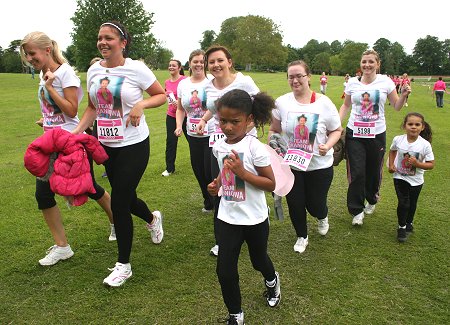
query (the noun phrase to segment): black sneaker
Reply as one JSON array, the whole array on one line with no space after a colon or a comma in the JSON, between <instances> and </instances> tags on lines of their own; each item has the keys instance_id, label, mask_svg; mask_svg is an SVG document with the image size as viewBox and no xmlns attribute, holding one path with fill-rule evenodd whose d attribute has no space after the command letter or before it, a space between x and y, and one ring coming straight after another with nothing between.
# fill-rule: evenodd
<instances>
[{"instance_id":1,"label":"black sneaker","mask_svg":"<svg viewBox=\"0 0 450 325\"><path fill-rule=\"evenodd\" d=\"M412 233L414 229L413 225L411 224L413 223L407 223L406 226L406 232L408 233Z\"/></svg>"},{"instance_id":2,"label":"black sneaker","mask_svg":"<svg viewBox=\"0 0 450 325\"><path fill-rule=\"evenodd\" d=\"M272 307L276 307L280 302L281 298L280 283L279 275L278 272L275 272L276 278L275 277L276 282L274 286L272 287L268 286L267 282L265 280L264 282L267 290L263 294L267 301L268 306Z\"/></svg>"},{"instance_id":3,"label":"black sneaker","mask_svg":"<svg viewBox=\"0 0 450 325\"><path fill-rule=\"evenodd\" d=\"M397 233L397 238L399 242L405 242L407 238L406 233L406 228L398 228Z\"/></svg>"}]
</instances>

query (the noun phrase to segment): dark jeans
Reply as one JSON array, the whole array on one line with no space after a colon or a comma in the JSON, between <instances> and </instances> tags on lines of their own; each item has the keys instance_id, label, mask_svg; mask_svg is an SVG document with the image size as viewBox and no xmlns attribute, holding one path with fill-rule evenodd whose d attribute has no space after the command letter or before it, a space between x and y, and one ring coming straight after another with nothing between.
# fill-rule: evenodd
<instances>
[{"instance_id":1,"label":"dark jeans","mask_svg":"<svg viewBox=\"0 0 450 325\"><path fill-rule=\"evenodd\" d=\"M218 257L216 270L221 288L223 298L229 313L233 314L241 312L241 296L239 282L238 265L238 261L242 244L246 241L252 265L254 269L261 272L265 280L272 281L275 277L275 270L272 262L267 253L267 246L269 234L269 227L268 218L260 224L250 226L234 225L218 220L219 237L225 240L219 240L220 253Z\"/></svg>"},{"instance_id":2,"label":"dark jeans","mask_svg":"<svg viewBox=\"0 0 450 325\"><path fill-rule=\"evenodd\" d=\"M211 149L209 146L209 137L202 138L189 136L190 159L192 168L199 185L202 193L203 199L204 208L208 210L214 209L214 202L213 197L210 196L207 190L207 185L211 182L213 178L211 174Z\"/></svg>"},{"instance_id":3,"label":"dark jeans","mask_svg":"<svg viewBox=\"0 0 450 325\"><path fill-rule=\"evenodd\" d=\"M414 217L417 206L417 201L423 185L412 186L407 182L403 180L399 179L394 179L394 185L396 192L398 200L397 213L399 226L405 227L407 223L410 224L413 222Z\"/></svg>"},{"instance_id":4,"label":"dark jeans","mask_svg":"<svg viewBox=\"0 0 450 325\"><path fill-rule=\"evenodd\" d=\"M173 116L166 115L166 149L165 154L166 166L166 170L172 174L175 170L175 164L177 151L178 137L174 133L176 126L176 118L172 117ZM186 121L187 119L185 118L182 125L183 132L187 140Z\"/></svg>"},{"instance_id":5,"label":"dark jeans","mask_svg":"<svg viewBox=\"0 0 450 325\"><path fill-rule=\"evenodd\" d=\"M362 212L364 208L364 202L366 199L369 204L377 204L379 197L379 193L382 177L383 159L386 148L386 133L384 132L373 138L366 139L353 137L353 131L347 127L346 132L346 141L345 145L347 161L347 175L349 183L347 194L347 203L348 211L354 216Z\"/></svg>"},{"instance_id":6,"label":"dark jeans","mask_svg":"<svg viewBox=\"0 0 450 325\"><path fill-rule=\"evenodd\" d=\"M443 103L444 91L435 91L436 103L437 107L443 107L444 101Z\"/></svg>"},{"instance_id":7,"label":"dark jeans","mask_svg":"<svg viewBox=\"0 0 450 325\"><path fill-rule=\"evenodd\" d=\"M104 146L109 158L104 164L107 172L109 182L111 186L111 206L116 233L118 249L118 262L123 263L128 263L130 258L133 236L133 222L131 214L136 215L149 224L153 219L153 215L145 202L137 197L136 189L144 173L148 163L150 151L149 138L139 143L123 147L115 148Z\"/></svg>"},{"instance_id":8,"label":"dark jeans","mask_svg":"<svg viewBox=\"0 0 450 325\"><path fill-rule=\"evenodd\" d=\"M328 213L327 200L328 193L333 177L333 167L306 172L302 171L292 170L295 177L294 185L290 192L286 196L286 198L289 210L290 218L296 232L297 237L307 238L307 211L314 217L318 219L322 219L326 218Z\"/></svg>"}]
</instances>

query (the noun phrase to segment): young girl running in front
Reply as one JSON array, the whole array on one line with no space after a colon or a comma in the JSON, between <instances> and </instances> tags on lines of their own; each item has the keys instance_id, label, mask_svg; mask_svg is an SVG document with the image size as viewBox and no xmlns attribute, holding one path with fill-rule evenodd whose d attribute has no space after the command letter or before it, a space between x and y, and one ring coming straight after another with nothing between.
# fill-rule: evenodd
<instances>
[{"instance_id":1,"label":"young girl running in front","mask_svg":"<svg viewBox=\"0 0 450 325\"><path fill-rule=\"evenodd\" d=\"M412 112L406 115L401 127L405 130L406 134L394 137L390 150L389 157L389 172L394 174L394 184L398 200L397 212L398 222L397 238L399 242L405 242L407 238L407 233L413 232L413 220L417 205L418 198L424 182L424 170L431 170L434 166L434 157L431 145L432 135L432 131L429 125L420 113Z\"/></svg>"},{"instance_id":2,"label":"young girl running in front","mask_svg":"<svg viewBox=\"0 0 450 325\"><path fill-rule=\"evenodd\" d=\"M275 188L275 178L270 162L269 154L264 145L255 137L256 132L247 133L247 127L253 122L256 127L262 126L271 120L271 110L274 106L274 100L269 96L263 93L258 93L252 97L243 90L236 89L228 92L218 99L216 105L220 126L226 137L216 142L212 150L219 163L220 173L208 186L208 190L211 195L222 195L218 212L218 242L220 249L216 269L224 301L229 313L226 323L240 325L244 324L244 314L241 307L241 297L239 283L238 260L242 243L246 242L253 267L262 273L266 289L264 294L270 308L278 305L281 298L279 277L267 253L267 247L269 232L268 212L265 191L272 192Z\"/></svg>"}]
</instances>

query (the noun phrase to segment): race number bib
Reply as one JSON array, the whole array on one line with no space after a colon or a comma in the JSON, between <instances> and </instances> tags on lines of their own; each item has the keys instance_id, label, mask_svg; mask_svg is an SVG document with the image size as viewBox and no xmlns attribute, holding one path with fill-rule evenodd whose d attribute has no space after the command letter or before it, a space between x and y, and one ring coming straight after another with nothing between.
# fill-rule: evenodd
<instances>
[{"instance_id":1,"label":"race number bib","mask_svg":"<svg viewBox=\"0 0 450 325\"><path fill-rule=\"evenodd\" d=\"M124 133L123 122L121 118L116 119L97 119L97 128L98 140L102 142L118 142L123 141L124 137Z\"/></svg>"},{"instance_id":2,"label":"race number bib","mask_svg":"<svg viewBox=\"0 0 450 325\"><path fill-rule=\"evenodd\" d=\"M60 129L62 128L61 125L43 125L43 129L45 133L46 132L50 130L56 129Z\"/></svg>"},{"instance_id":3,"label":"race number bib","mask_svg":"<svg viewBox=\"0 0 450 325\"><path fill-rule=\"evenodd\" d=\"M196 131L197 130L197 126L199 123L201 119L199 118L191 118L191 117L187 119L187 132L190 134L198 135ZM203 135L208 135L208 130L207 123L205 123L205 127L203 131Z\"/></svg>"},{"instance_id":4,"label":"race number bib","mask_svg":"<svg viewBox=\"0 0 450 325\"><path fill-rule=\"evenodd\" d=\"M354 121L353 137L364 138L375 138L375 122L358 122Z\"/></svg>"},{"instance_id":5,"label":"race number bib","mask_svg":"<svg viewBox=\"0 0 450 325\"><path fill-rule=\"evenodd\" d=\"M313 154L311 153L306 152L300 149L292 149L290 147L284 157L283 162L288 164L291 166L303 171L306 171L311 161Z\"/></svg>"},{"instance_id":6,"label":"race number bib","mask_svg":"<svg viewBox=\"0 0 450 325\"><path fill-rule=\"evenodd\" d=\"M213 147L213 146L217 140L218 141L220 139L225 137L225 135L222 131L221 129L216 129L216 131L212 134L210 135L209 140L209 147Z\"/></svg>"}]
</instances>

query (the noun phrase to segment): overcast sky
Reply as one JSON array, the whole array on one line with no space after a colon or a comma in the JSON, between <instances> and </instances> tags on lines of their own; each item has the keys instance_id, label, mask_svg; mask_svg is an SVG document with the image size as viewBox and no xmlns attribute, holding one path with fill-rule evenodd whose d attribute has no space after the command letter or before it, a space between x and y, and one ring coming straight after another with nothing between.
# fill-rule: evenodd
<instances>
[{"instance_id":1,"label":"overcast sky","mask_svg":"<svg viewBox=\"0 0 450 325\"><path fill-rule=\"evenodd\" d=\"M142 0L145 10L154 13L153 19L155 23L151 31L162 44L174 53L174 57L183 62L187 61L189 53L198 47L204 30L213 30L219 34L221 23L228 18L252 14L270 18L279 25L283 35L283 43L298 48L303 47L311 38L321 42L326 41L330 43L335 40L342 42L348 39L357 42L364 42L372 46L375 41L383 37L393 42L397 41L402 45L407 53L411 54L417 40L428 35L438 37L440 41L450 38L450 24L446 23L450 7L450 1L446 0L418 5L411 1L380 0L376 1L352 0L311 0L307 2L300 0L239 0L203 1L173 0L169 1L159 0ZM30 31L41 31L46 33L64 49L71 44L71 33L73 26L71 19L76 9L76 0L20 0L6 3L2 7L3 16L0 20L0 46L6 49L12 40L21 39Z\"/></svg>"}]
</instances>

